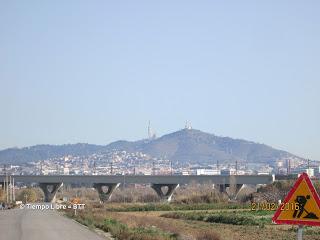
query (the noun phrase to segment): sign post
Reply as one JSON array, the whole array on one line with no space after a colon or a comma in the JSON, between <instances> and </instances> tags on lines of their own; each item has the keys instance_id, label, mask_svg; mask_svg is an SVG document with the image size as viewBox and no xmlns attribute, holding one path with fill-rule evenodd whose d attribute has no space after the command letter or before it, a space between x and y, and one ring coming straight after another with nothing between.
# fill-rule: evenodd
<instances>
[{"instance_id":1,"label":"sign post","mask_svg":"<svg viewBox=\"0 0 320 240\"><path fill-rule=\"evenodd\" d=\"M286 197L273 216L272 221L277 224L286 224L299 225L298 229L297 238L298 240L302 240L303 227L304 225L313 226L320 226L320 200L318 195L310 179L306 173L302 173L293 186Z\"/></svg>"},{"instance_id":2,"label":"sign post","mask_svg":"<svg viewBox=\"0 0 320 240\"><path fill-rule=\"evenodd\" d=\"M80 199L79 198L76 198L72 199L71 203L73 204L74 214L74 216L77 216L77 209L79 202L80 204Z\"/></svg>"},{"instance_id":3,"label":"sign post","mask_svg":"<svg viewBox=\"0 0 320 240\"><path fill-rule=\"evenodd\" d=\"M297 235L297 240L303 240L303 226L301 225L299 225Z\"/></svg>"}]
</instances>

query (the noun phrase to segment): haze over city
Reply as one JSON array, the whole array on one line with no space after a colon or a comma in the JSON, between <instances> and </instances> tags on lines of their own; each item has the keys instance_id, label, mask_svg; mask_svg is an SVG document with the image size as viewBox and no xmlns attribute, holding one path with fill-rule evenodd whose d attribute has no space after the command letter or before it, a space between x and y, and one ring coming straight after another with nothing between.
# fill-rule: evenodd
<instances>
[{"instance_id":1,"label":"haze over city","mask_svg":"<svg viewBox=\"0 0 320 240\"><path fill-rule=\"evenodd\" d=\"M302 157L320 160L319 140L320 100L318 92L320 86L318 69L320 64L319 30L320 18L318 11L320 2L270 1L258 4L252 1L225 3L206 1L201 4L194 4L190 1L162 2L157 4L146 1L119 3L98 2L94 5L83 1L54 2L18 2L4 1L0 9L0 81L1 85L0 104L1 111L0 126L0 149L16 146L20 147L41 144L59 144L83 142L99 144L106 144L119 139L135 140L146 138L148 119L159 136L184 128L185 120L190 121L194 128L219 135L245 139L267 144L276 148L285 150Z\"/></svg>"}]
</instances>

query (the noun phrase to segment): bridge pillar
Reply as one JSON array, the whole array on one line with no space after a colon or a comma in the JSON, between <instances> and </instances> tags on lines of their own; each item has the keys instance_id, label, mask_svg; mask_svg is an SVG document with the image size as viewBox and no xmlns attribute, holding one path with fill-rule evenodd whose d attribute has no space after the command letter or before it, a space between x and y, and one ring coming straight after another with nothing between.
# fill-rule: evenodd
<instances>
[{"instance_id":1,"label":"bridge pillar","mask_svg":"<svg viewBox=\"0 0 320 240\"><path fill-rule=\"evenodd\" d=\"M226 193L230 199L232 199L230 198L236 199L238 194L240 190L243 186L245 184L237 184L231 185L234 188L230 189L230 185L231 184L215 184L214 187L215 189L219 190L220 193Z\"/></svg>"},{"instance_id":2,"label":"bridge pillar","mask_svg":"<svg viewBox=\"0 0 320 240\"><path fill-rule=\"evenodd\" d=\"M176 189L179 187L179 184L151 184L151 188L154 189L157 194L161 199L166 200L169 202L170 202L174 191ZM167 192L164 193L162 189L164 187L168 187Z\"/></svg>"},{"instance_id":3,"label":"bridge pillar","mask_svg":"<svg viewBox=\"0 0 320 240\"><path fill-rule=\"evenodd\" d=\"M218 190L219 190L220 193L226 193L226 190L228 186L229 188L229 184L214 184L214 188Z\"/></svg>"},{"instance_id":4,"label":"bridge pillar","mask_svg":"<svg viewBox=\"0 0 320 240\"><path fill-rule=\"evenodd\" d=\"M55 202L56 198L56 192L62 187L63 183L39 183L39 187L41 188L44 193L45 198L44 201L47 202Z\"/></svg>"},{"instance_id":5,"label":"bridge pillar","mask_svg":"<svg viewBox=\"0 0 320 240\"><path fill-rule=\"evenodd\" d=\"M99 196L101 202L105 202L109 200L111 198L112 192L121 184L119 183L94 183L93 186L98 192Z\"/></svg>"},{"instance_id":6,"label":"bridge pillar","mask_svg":"<svg viewBox=\"0 0 320 240\"><path fill-rule=\"evenodd\" d=\"M234 199L237 199L238 194L240 190L243 186L245 184L236 184L235 189L235 194Z\"/></svg>"}]
</instances>

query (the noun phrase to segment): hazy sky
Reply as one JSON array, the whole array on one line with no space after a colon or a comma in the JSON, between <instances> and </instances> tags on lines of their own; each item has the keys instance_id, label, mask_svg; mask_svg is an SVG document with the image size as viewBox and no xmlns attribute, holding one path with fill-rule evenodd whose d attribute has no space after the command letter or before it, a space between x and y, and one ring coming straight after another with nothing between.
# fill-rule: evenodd
<instances>
[{"instance_id":1,"label":"hazy sky","mask_svg":"<svg viewBox=\"0 0 320 240\"><path fill-rule=\"evenodd\" d=\"M1 1L0 7L0 149L16 146L28 146L42 143L57 144L83 142L102 144L121 139L134 140L146 137L148 119L159 136L183 128L188 119L194 128L219 135L246 139L270 145L306 157L320 160L320 1L140 1Z\"/></svg>"}]
</instances>

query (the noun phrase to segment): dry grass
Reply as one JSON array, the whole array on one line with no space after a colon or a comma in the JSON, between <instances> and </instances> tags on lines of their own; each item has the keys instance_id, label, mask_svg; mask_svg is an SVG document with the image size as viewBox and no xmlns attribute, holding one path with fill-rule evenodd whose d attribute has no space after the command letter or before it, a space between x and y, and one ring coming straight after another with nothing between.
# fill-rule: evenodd
<instances>
[{"instance_id":1,"label":"dry grass","mask_svg":"<svg viewBox=\"0 0 320 240\"><path fill-rule=\"evenodd\" d=\"M163 230L163 231L172 233L177 235L181 238L178 239L190 239L194 240L197 239L196 236L200 235L204 230L203 228L196 228L191 224L184 221L173 219L167 219L159 217L158 213L154 212L136 213L122 213L112 212L106 214L107 216L118 220L126 224L130 227L155 227ZM212 237L215 233L215 237L219 236L212 230L205 229L205 233L206 232L211 233ZM216 240L220 238L215 238Z\"/></svg>"},{"instance_id":2,"label":"dry grass","mask_svg":"<svg viewBox=\"0 0 320 240\"><path fill-rule=\"evenodd\" d=\"M151 188L147 186L135 188L129 186L124 189L120 188L115 191L110 202L103 205L98 204L98 195L94 189L81 189L81 198L87 205L86 211L92 209L92 213L98 221L104 221L105 218L115 219L133 228L150 228L154 227L165 232L176 234L179 240L242 240L247 239L266 240L295 239L296 235L296 227L267 224L262 229L257 226L246 226L218 223L212 223L186 220L178 218L176 219L169 219L160 217L164 212L153 211L143 212L116 212L112 209L124 210L133 205L143 205L144 202L159 202L159 199ZM194 204L198 206L204 203L209 203L214 206L227 205L227 196L216 191L211 184L200 185L194 184L187 186L178 188L175 193L173 201L175 206L190 206L190 204ZM320 230L313 228L309 228L304 231L306 240L320 240ZM258 193L259 196L263 196L263 192L282 193L281 191L277 192L273 188L285 190L287 186L274 186L272 185ZM63 194L68 194L74 198L77 193L79 197L79 189L64 189ZM245 190L242 195L246 196L247 192ZM193 210L187 212L193 212Z\"/></svg>"},{"instance_id":3,"label":"dry grass","mask_svg":"<svg viewBox=\"0 0 320 240\"><path fill-rule=\"evenodd\" d=\"M182 186L177 189L174 193L173 198L173 203L182 203L186 204L195 203L216 203L227 202L228 198L226 194L223 194L214 189L213 188L212 184L191 184L187 186ZM126 188L121 187L117 188L113 193L111 198L108 202L117 203L152 203L161 202L161 200L150 186L140 185L126 185ZM87 202L92 202L94 201L99 202L99 197L95 189L82 187L80 188L72 188L68 186L63 186L61 190L57 194L57 199L62 199L63 197L72 198L79 197L82 201Z\"/></svg>"},{"instance_id":4,"label":"dry grass","mask_svg":"<svg viewBox=\"0 0 320 240\"><path fill-rule=\"evenodd\" d=\"M246 226L215 223L211 223L178 219L163 219L160 215L164 213L162 212L106 212L105 216L116 219L131 226L139 226L143 227L154 226L165 231L178 234L180 240L195 240L203 233L210 232L215 233L219 240L243 240L247 239L266 240L274 240L295 239L296 235L296 227L292 227L287 225L272 225L274 224L267 225L263 228L259 228L258 226ZM312 240L319 240L320 229L314 228L308 231L315 231L314 234L305 235L305 239ZM304 234L308 234L306 230Z\"/></svg>"},{"instance_id":5,"label":"dry grass","mask_svg":"<svg viewBox=\"0 0 320 240\"><path fill-rule=\"evenodd\" d=\"M212 231L213 230L206 230L202 231L203 232L197 234L196 236L196 240L220 240L220 238L217 233Z\"/></svg>"}]
</instances>

